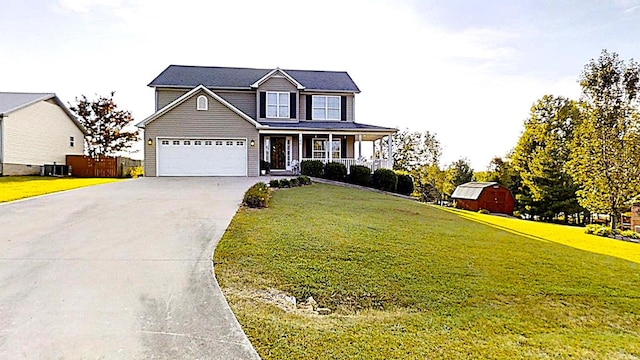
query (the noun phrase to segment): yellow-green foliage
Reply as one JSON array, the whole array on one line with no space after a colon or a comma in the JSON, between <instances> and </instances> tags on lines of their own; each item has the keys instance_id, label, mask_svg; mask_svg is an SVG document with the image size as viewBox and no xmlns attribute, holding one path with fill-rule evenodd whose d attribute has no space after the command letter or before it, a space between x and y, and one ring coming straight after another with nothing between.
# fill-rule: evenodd
<instances>
[{"instance_id":1,"label":"yellow-green foliage","mask_svg":"<svg viewBox=\"0 0 640 360\"><path fill-rule=\"evenodd\" d=\"M66 190L117 181L120 179L104 178L60 178L50 177L28 176L10 176L8 177L0 177L0 202L5 202Z\"/></svg>"},{"instance_id":2,"label":"yellow-green foliage","mask_svg":"<svg viewBox=\"0 0 640 360\"><path fill-rule=\"evenodd\" d=\"M138 167L133 167L129 169L129 177L133 178L137 178L144 175L144 170L142 166L136 166Z\"/></svg>"},{"instance_id":3,"label":"yellow-green foliage","mask_svg":"<svg viewBox=\"0 0 640 360\"><path fill-rule=\"evenodd\" d=\"M461 211L443 211L439 208L367 191L317 184L311 186L275 192L269 209L258 211L240 209L215 251L215 272L240 323L263 359L366 359L483 358L506 359L531 358L632 358L640 355L640 287L640 245L585 235L582 229L537 223ZM277 288L301 300L312 295L320 305L334 310L329 316L313 316L289 313L261 300L252 290Z\"/></svg>"}]
</instances>

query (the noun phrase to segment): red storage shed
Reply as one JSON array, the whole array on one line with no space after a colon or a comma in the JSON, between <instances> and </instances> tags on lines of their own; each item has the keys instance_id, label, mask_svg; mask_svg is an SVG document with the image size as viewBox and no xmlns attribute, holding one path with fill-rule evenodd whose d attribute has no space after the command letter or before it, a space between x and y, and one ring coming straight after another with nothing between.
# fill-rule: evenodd
<instances>
[{"instance_id":1,"label":"red storage shed","mask_svg":"<svg viewBox=\"0 0 640 360\"><path fill-rule=\"evenodd\" d=\"M470 182L458 186L450 197L455 201L455 207L473 211L484 209L492 213L512 214L515 204L515 202L510 190L496 182Z\"/></svg>"}]
</instances>

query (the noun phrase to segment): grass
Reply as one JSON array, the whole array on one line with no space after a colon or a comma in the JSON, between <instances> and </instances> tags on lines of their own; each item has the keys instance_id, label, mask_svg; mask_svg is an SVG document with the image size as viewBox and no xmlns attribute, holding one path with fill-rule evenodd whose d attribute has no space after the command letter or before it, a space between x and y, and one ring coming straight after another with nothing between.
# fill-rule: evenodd
<instances>
[{"instance_id":1,"label":"grass","mask_svg":"<svg viewBox=\"0 0 640 360\"><path fill-rule=\"evenodd\" d=\"M32 176L10 176L6 177L0 177L0 203L51 193L77 188L112 182L121 180L110 178L63 178Z\"/></svg>"},{"instance_id":2,"label":"grass","mask_svg":"<svg viewBox=\"0 0 640 360\"><path fill-rule=\"evenodd\" d=\"M466 213L444 211L438 208L366 191L316 184L306 187L276 191L269 210L239 210L218 246L214 258L216 275L233 310L259 354L265 359L294 358L298 359L481 358L640 358L640 272L636 244L621 242L605 256L600 243L608 240L596 237L587 239L558 225L537 224ZM277 288L301 299L311 296L321 305L334 310L328 317L287 312L250 294L256 290ZM573 241L562 238L577 236Z\"/></svg>"}]
</instances>

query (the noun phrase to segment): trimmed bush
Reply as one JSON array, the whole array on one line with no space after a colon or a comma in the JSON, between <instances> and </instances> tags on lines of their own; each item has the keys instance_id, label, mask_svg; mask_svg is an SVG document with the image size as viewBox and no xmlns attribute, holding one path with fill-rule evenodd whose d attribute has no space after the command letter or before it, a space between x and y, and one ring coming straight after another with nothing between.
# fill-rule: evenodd
<instances>
[{"instance_id":1,"label":"trimmed bush","mask_svg":"<svg viewBox=\"0 0 640 360\"><path fill-rule=\"evenodd\" d=\"M397 193L405 195L409 195L413 193L414 189L414 185L413 180L411 176L407 174L399 174L397 177L397 190L396 188Z\"/></svg>"},{"instance_id":2,"label":"trimmed bush","mask_svg":"<svg viewBox=\"0 0 640 360\"><path fill-rule=\"evenodd\" d=\"M373 177L373 184L374 188L385 191L392 192L396 192L397 182L397 176L395 172L389 169L379 169L374 172Z\"/></svg>"},{"instance_id":3,"label":"trimmed bush","mask_svg":"<svg viewBox=\"0 0 640 360\"><path fill-rule=\"evenodd\" d=\"M635 239L640 239L640 233L637 233L631 230L624 230L619 234L626 238Z\"/></svg>"},{"instance_id":4,"label":"trimmed bush","mask_svg":"<svg viewBox=\"0 0 640 360\"><path fill-rule=\"evenodd\" d=\"M335 162L330 162L325 165L324 175L326 179L337 181L342 181L342 182L346 180L347 172L345 165L341 163Z\"/></svg>"},{"instance_id":5,"label":"trimmed bush","mask_svg":"<svg viewBox=\"0 0 640 360\"><path fill-rule=\"evenodd\" d=\"M291 187L296 187L300 186L299 180L297 178L293 178L289 180L290 186Z\"/></svg>"},{"instance_id":6,"label":"trimmed bush","mask_svg":"<svg viewBox=\"0 0 640 360\"><path fill-rule=\"evenodd\" d=\"M482 209L478 210L478 213L481 214L489 214L491 213L487 210L485 209Z\"/></svg>"},{"instance_id":7,"label":"trimmed bush","mask_svg":"<svg viewBox=\"0 0 640 360\"><path fill-rule=\"evenodd\" d=\"M282 188L289 188L291 186L290 181L289 179L281 179L279 183L279 187Z\"/></svg>"},{"instance_id":8,"label":"trimmed bush","mask_svg":"<svg viewBox=\"0 0 640 360\"><path fill-rule=\"evenodd\" d=\"M605 226L596 224L590 224L585 226L585 233L604 237L608 237L612 235L612 231L610 227Z\"/></svg>"},{"instance_id":9,"label":"trimmed bush","mask_svg":"<svg viewBox=\"0 0 640 360\"><path fill-rule=\"evenodd\" d=\"M302 185L310 185L312 183L311 179L307 176L302 175L298 177L299 184Z\"/></svg>"},{"instance_id":10,"label":"trimmed bush","mask_svg":"<svg viewBox=\"0 0 640 360\"><path fill-rule=\"evenodd\" d=\"M349 175L349 182L357 185L366 186L370 186L371 182L371 171L369 167L360 165L351 165L349 169L350 174Z\"/></svg>"},{"instance_id":11,"label":"trimmed bush","mask_svg":"<svg viewBox=\"0 0 640 360\"><path fill-rule=\"evenodd\" d=\"M322 177L324 173L324 165L322 161L318 160L306 160L301 162L301 174L313 177Z\"/></svg>"},{"instance_id":12,"label":"trimmed bush","mask_svg":"<svg viewBox=\"0 0 640 360\"><path fill-rule=\"evenodd\" d=\"M273 180L270 180L269 186L272 188L278 188L280 185L279 180L275 179L271 179Z\"/></svg>"},{"instance_id":13,"label":"trimmed bush","mask_svg":"<svg viewBox=\"0 0 640 360\"><path fill-rule=\"evenodd\" d=\"M260 182L255 184L246 191L244 197L243 201L246 206L253 208L267 208L271 197L271 192L266 183Z\"/></svg>"}]
</instances>

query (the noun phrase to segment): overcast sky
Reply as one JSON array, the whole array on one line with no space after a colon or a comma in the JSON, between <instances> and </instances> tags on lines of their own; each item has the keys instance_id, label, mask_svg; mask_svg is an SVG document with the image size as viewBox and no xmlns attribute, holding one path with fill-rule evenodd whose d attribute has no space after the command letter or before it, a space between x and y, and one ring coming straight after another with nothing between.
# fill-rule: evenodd
<instances>
[{"instance_id":1,"label":"overcast sky","mask_svg":"<svg viewBox=\"0 0 640 360\"><path fill-rule=\"evenodd\" d=\"M116 91L115 99L120 107L131 111L137 122L152 114L154 105L153 90L145 86L170 64L347 71L363 92L356 97L356 122L436 133L444 148L443 165L466 156L476 170L484 170L493 156L504 156L517 142L532 103L545 94L562 95L578 99L580 91L577 79L584 65L604 48L619 54L622 59L640 58L640 0L603 1L587 0L476 1L446 0L291 1L105 0L4 0L0 5L0 91L29 92L55 92L66 104L82 93L90 97Z\"/></svg>"}]
</instances>

